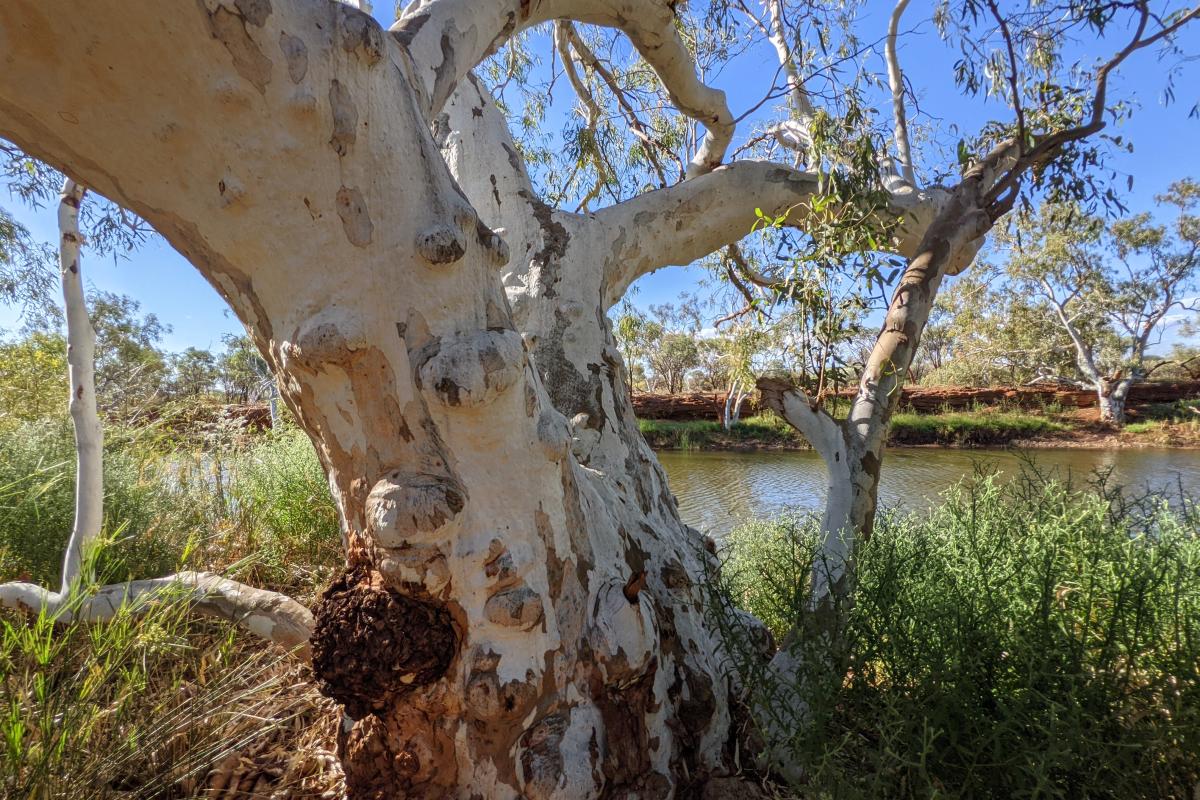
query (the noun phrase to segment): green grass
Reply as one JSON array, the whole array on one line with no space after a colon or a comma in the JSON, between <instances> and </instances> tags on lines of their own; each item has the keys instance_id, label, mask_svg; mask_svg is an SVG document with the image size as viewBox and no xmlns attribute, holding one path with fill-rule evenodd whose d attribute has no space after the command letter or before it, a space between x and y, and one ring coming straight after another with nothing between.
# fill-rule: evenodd
<instances>
[{"instance_id":1,"label":"green grass","mask_svg":"<svg viewBox=\"0 0 1200 800\"><path fill-rule=\"evenodd\" d=\"M238 578L262 586L310 595L342 561L338 517L324 476L309 440L295 428L259 437L209 442L207 451L170 448L154 432L106 429L104 536L114 544L104 549L97 562L98 576L104 583L169 574L182 566L223 571L235 565ZM0 581L18 579L56 587L59 580L62 554L73 524L75 462L71 423L62 418L26 425L0 434Z\"/></svg>"},{"instance_id":2,"label":"green grass","mask_svg":"<svg viewBox=\"0 0 1200 800\"><path fill-rule=\"evenodd\" d=\"M1047 418L1019 412L981 410L970 412L948 412L935 414L898 413L893 419L890 437L893 443L914 444L942 443L964 445L1000 444L1044 435L1066 429L1065 425Z\"/></svg>"},{"instance_id":3,"label":"green grass","mask_svg":"<svg viewBox=\"0 0 1200 800\"><path fill-rule=\"evenodd\" d=\"M202 779L225 758L271 746L296 753L304 736L314 743L327 733L316 720L334 718L311 684L300 679L280 652L227 625L194 618L183 604L164 602L140 618L123 609L111 623L61 625L45 615L30 617L0 611L0 798L166 798L204 795ZM227 573L252 584L311 598L342 560L338 520L325 479L309 441L295 429L253 438L220 435L207 441L207 451L177 449L180 437L111 428L106 430L104 538L84 573L103 583L168 574L184 566ZM0 582L23 578L57 589L62 554L72 524L75 463L71 428L68 420L47 420L0 433ZM286 759L275 754L272 762L287 767L271 789L307 781L317 787L328 780L326 768L311 758ZM317 791L287 796L321 796Z\"/></svg>"},{"instance_id":4,"label":"green grass","mask_svg":"<svg viewBox=\"0 0 1200 800\"><path fill-rule=\"evenodd\" d=\"M735 602L768 622L781 642L792 624L811 631L803 588L816 561L818 527L810 517L796 516L748 525L732 534L722 577L724 594L715 594L708 606L727 630L734 661L758 697L754 706L796 732L784 757L806 775L798 791L808 798L1191 798L1200 782L1200 523L1190 505L1180 514L1152 498L1132 505L1100 490L1081 490L1033 473L1004 486L988 478L949 491L942 506L924 515L881 518L870 541L859 546L853 568L854 600L824 638L801 637L790 643L804 666L795 681L780 682L762 669L762 657L732 611Z\"/></svg>"},{"instance_id":5,"label":"green grass","mask_svg":"<svg viewBox=\"0 0 1200 800\"><path fill-rule=\"evenodd\" d=\"M949 444L962 446L1000 444L1041 436L1068 429L1066 425L1044 417L1009 411L980 410L969 412L947 412L936 414L899 413L893 419L890 444ZM649 444L654 448L686 450L746 446L775 446L808 447L803 437L774 414L763 414L740 421L726 432L717 421L685 421L639 420L639 428Z\"/></svg>"},{"instance_id":6,"label":"green grass","mask_svg":"<svg viewBox=\"0 0 1200 800\"><path fill-rule=\"evenodd\" d=\"M733 425L729 431L725 431L719 422L705 420L687 421L639 420L639 428L643 436L652 447L663 449L677 449L681 450L702 449L715 446L804 444L802 437L777 416L764 414L744 419Z\"/></svg>"}]
</instances>

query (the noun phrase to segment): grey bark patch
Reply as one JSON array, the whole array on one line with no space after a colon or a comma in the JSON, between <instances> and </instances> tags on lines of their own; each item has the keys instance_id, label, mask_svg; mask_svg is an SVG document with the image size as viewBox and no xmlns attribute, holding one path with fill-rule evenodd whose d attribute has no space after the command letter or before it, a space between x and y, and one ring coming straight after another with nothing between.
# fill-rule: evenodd
<instances>
[{"instance_id":1,"label":"grey bark patch","mask_svg":"<svg viewBox=\"0 0 1200 800\"><path fill-rule=\"evenodd\" d=\"M308 64L307 47L301 38L281 31L279 45L287 63L289 77L294 84L299 84L307 74Z\"/></svg>"},{"instance_id":2,"label":"grey bark patch","mask_svg":"<svg viewBox=\"0 0 1200 800\"><path fill-rule=\"evenodd\" d=\"M343 50L354 55L368 65L375 65L383 56L383 42L381 26L373 17L357 8L344 3L338 3L340 39Z\"/></svg>"},{"instance_id":3,"label":"grey bark patch","mask_svg":"<svg viewBox=\"0 0 1200 800\"><path fill-rule=\"evenodd\" d=\"M569 234L561 222L554 218L554 211L550 206L536 198L530 197L523 193L530 202L532 212L542 231L542 249L534 256L534 260L545 268L552 264L557 267L557 263L566 253L570 238ZM548 298L554 294L546 294ZM553 272L558 273L556 268Z\"/></svg>"},{"instance_id":4,"label":"grey bark patch","mask_svg":"<svg viewBox=\"0 0 1200 800\"><path fill-rule=\"evenodd\" d=\"M400 27L392 30L392 35L398 43L407 48L421 29L430 18L430 14L426 13L408 19L403 22Z\"/></svg>"},{"instance_id":5,"label":"grey bark patch","mask_svg":"<svg viewBox=\"0 0 1200 800\"><path fill-rule=\"evenodd\" d=\"M257 27L262 27L272 12L272 6L270 0L235 0L235 6L244 19L251 24Z\"/></svg>"},{"instance_id":6,"label":"grey bark patch","mask_svg":"<svg viewBox=\"0 0 1200 800\"><path fill-rule=\"evenodd\" d=\"M347 238L354 246L365 247L371 243L373 236L373 224L370 218L365 202L360 191L356 188L342 186L335 197L335 204Z\"/></svg>"},{"instance_id":7,"label":"grey bark patch","mask_svg":"<svg viewBox=\"0 0 1200 800\"><path fill-rule=\"evenodd\" d=\"M603 403L603 381L601 374L603 367L598 364L586 364L588 374L579 371L566 355L563 343L567 329L572 325L572 320L559 309L555 309L555 322L552 330L536 347L533 361L542 375L545 388L554 407L569 419L585 413L587 417L587 427L599 431L604 428L607 418ZM544 296L553 296L544 291Z\"/></svg>"},{"instance_id":8,"label":"grey bark patch","mask_svg":"<svg viewBox=\"0 0 1200 800\"><path fill-rule=\"evenodd\" d=\"M559 712L547 716L524 733L519 741L522 747L520 758L525 795L532 797L551 797L558 787L564 766L560 747L568 726L566 718Z\"/></svg>"},{"instance_id":9,"label":"grey bark patch","mask_svg":"<svg viewBox=\"0 0 1200 800\"><path fill-rule=\"evenodd\" d=\"M261 93L265 93L266 85L270 82L273 62L266 57L246 29L247 18L222 6L211 13L205 12L208 18L210 31L214 38L221 42L232 57L234 67L238 74L253 85Z\"/></svg>"},{"instance_id":10,"label":"grey bark patch","mask_svg":"<svg viewBox=\"0 0 1200 800\"><path fill-rule=\"evenodd\" d=\"M333 122L333 132L329 143L340 156L345 156L348 152L349 148L356 140L356 132L358 121L358 111L347 88L335 78L330 84L329 97Z\"/></svg>"}]
</instances>

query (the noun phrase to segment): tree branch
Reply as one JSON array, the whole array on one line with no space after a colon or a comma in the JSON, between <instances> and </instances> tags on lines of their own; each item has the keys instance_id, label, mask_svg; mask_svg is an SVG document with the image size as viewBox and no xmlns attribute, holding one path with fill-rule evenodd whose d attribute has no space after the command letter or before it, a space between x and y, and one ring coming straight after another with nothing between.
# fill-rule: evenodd
<instances>
[{"instance_id":1,"label":"tree branch","mask_svg":"<svg viewBox=\"0 0 1200 800\"><path fill-rule=\"evenodd\" d=\"M516 33L548 20L563 19L615 28L625 33L662 82L673 105L684 115L706 127L706 133L686 172L690 176L706 173L720 165L731 140L735 124L723 92L703 84L696 75L692 57L675 26L674 3L667 0L547 0L534 4L521 0L481 3L476 0L419 0L411 5L392 28L393 35L406 46L425 85L427 118L435 118L459 81L472 69Z\"/></svg>"},{"instance_id":2,"label":"tree branch","mask_svg":"<svg viewBox=\"0 0 1200 800\"><path fill-rule=\"evenodd\" d=\"M889 85L892 97L892 105L894 121L894 141L902 176L915 188L916 182L906 117L904 94L904 82L897 55L897 39L900 20L908 5L909 0L898 0L890 17L885 48Z\"/></svg>"},{"instance_id":3,"label":"tree branch","mask_svg":"<svg viewBox=\"0 0 1200 800\"><path fill-rule=\"evenodd\" d=\"M311 612L297 601L282 594L252 587L210 573L185 571L175 575L106 586L86 594L79 592L71 597L31 584L19 582L0 584L0 607L53 616L58 623L69 623L77 620L91 623L111 620L123 609L138 615L145 613L158 604L174 600L187 602L198 612L234 622L260 638L289 649L298 647L302 656L307 657L313 619Z\"/></svg>"},{"instance_id":4,"label":"tree branch","mask_svg":"<svg viewBox=\"0 0 1200 800\"><path fill-rule=\"evenodd\" d=\"M772 218L786 215L785 226L803 228L807 218L806 204L818 190L818 174L799 171L785 165L761 161L737 161L704 175L667 188L649 192L597 212L590 218L607 229L606 237L610 244L607 257L605 303L607 308L617 303L635 279L666 266L683 266L749 235L758 220L755 209ZM950 193L936 187L924 192L907 187L892 194L888 213L903 219L891 246L905 257L915 254L925 230L948 200Z\"/></svg>"}]
</instances>

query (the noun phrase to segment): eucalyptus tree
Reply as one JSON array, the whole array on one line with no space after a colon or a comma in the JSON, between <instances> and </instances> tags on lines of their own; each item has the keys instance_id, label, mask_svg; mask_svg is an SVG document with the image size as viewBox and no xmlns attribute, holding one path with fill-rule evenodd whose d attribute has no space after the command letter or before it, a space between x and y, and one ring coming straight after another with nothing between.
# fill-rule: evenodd
<instances>
[{"instance_id":1,"label":"eucalyptus tree","mask_svg":"<svg viewBox=\"0 0 1200 800\"><path fill-rule=\"evenodd\" d=\"M1016 214L1010 231L1000 238L1010 251L1005 270L1017 290L1038 298L1048 307L1049 315L1069 337L1079 374L1097 394L1101 420L1121 425L1125 419L1125 407L1131 385L1150 374L1146 364L1148 349L1161 342L1171 315L1187 316L1200 309L1195 293L1200 262L1200 216L1193 212L1200 203L1200 183L1184 178L1156 198L1159 205L1173 206L1177 215L1170 225L1157 223L1147 211L1110 223L1086 214L1074 205L1044 205L1037 214Z\"/></svg>"},{"instance_id":2,"label":"eucalyptus tree","mask_svg":"<svg viewBox=\"0 0 1200 800\"><path fill-rule=\"evenodd\" d=\"M1050 183L1066 173L1057 154L1103 127L1106 77L1130 52L1161 41L1198 12L1161 18L1139 4L1095 2L1001 17L1007 40L1100 25L1119 12L1142 20L1117 57L1090 76L1102 90L1086 111L1067 93L1026 114L1024 84L1013 85L1018 121L964 145L965 178L950 188L919 189L899 98L895 155L881 163L857 89L807 93L809 58L785 71L794 109L769 138L789 147L778 162L730 158L737 121L724 96L699 77L734 47L726 4L712 4L714 30L728 47L692 56L680 5L664 0L416 0L388 32L350 6L318 0L206 0L183 9L148 0L95 0L58 19L33 0L9 0L0 12L0 135L144 218L195 265L232 306L277 376L284 400L317 448L341 516L347 567L314 608L313 668L324 690L344 706L338 751L355 796L586 798L683 795L736 769L735 707L722 642L703 608L703 582L714 565L701 537L681 523L661 470L637 431L607 313L642 274L700 258L744 239L761 212L843 250L862 245L898 252L907 265L878 350L864 377L854 472L838 478L872 504L896 364L909 359L941 276L963 267L1030 170ZM584 100L584 146L605 117L587 109L587 92L612 91L651 180L610 169L599 190L539 192L526 164L547 164L537 147L519 146L488 88L472 72L502 45L551 20ZM290 643L280 619L290 601L243 587L222 597L260 634ZM617 74L572 22L619 30L638 53L640 67ZM783 56L794 55L781 12L757 23ZM675 113L644 120L631 97L665 96ZM969 43L989 17L967 14L947 35ZM784 412L803 421L818 413L783 391Z\"/></svg>"}]
</instances>

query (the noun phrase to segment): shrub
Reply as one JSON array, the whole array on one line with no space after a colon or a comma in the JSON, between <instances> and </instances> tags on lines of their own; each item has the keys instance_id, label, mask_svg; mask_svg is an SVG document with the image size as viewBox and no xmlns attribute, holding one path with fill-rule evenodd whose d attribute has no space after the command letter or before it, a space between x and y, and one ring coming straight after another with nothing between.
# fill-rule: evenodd
<instances>
[{"instance_id":1,"label":"shrub","mask_svg":"<svg viewBox=\"0 0 1200 800\"><path fill-rule=\"evenodd\" d=\"M64 549L73 525L75 455L72 426L67 418L51 418L0 432L0 580L20 578L57 588ZM184 526L165 525L164 511L177 505L155 462L135 447L127 437L119 434L106 436L104 472L105 504L103 536L116 540L116 546L106 548L96 567L100 576L108 582L160 575L173 569L183 548Z\"/></svg>"},{"instance_id":2,"label":"shrub","mask_svg":"<svg viewBox=\"0 0 1200 800\"><path fill-rule=\"evenodd\" d=\"M227 494L237 522L235 532L241 538L240 550L251 557L262 573L254 579L271 586L307 589L324 582L343 557L338 514L323 471L310 441L299 429L286 429L266 436L225 462L228 478Z\"/></svg>"},{"instance_id":3,"label":"shrub","mask_svg":"<svg viewBox=\"0 0 1200 800\"><path fill-rule=\"evenodd\" d=\"M805 774L804 797L1191 798L1200 779L1200 540L1191 506L1171 508L1155 497L1131 504L1100 488L1083 490L1031 473L1006 486L989 477L949 491L942 506L923 516L883 517L870 541L859 546L853 568L854 600L825 638L791 642L804 668L793 684L766 679L747 631L738 632L729 598L761 616L782 636L793 621L806 630L804 594L793 588L809 574L817 539L815 520L796 517L744 527L731 536L724 591L710 606L731 632L731 646L743 674L754 676L755 707L781 714L795 734L789 755Z\"/></svg>"}]
</instances>

